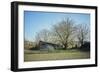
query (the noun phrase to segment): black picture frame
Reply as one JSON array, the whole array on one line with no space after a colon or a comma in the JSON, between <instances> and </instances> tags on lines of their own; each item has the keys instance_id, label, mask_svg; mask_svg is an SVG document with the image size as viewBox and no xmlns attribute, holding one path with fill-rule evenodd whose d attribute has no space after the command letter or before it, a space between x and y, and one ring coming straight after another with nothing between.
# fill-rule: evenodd
<instances>
[{"instance_id":1,"label":"black picture frame","mask_svg":"<svg viewBox=\"0 0 100 73\"><path fill-rule=\"evenodd\" d=\"M15 2L11 2L11 71L16 71L14 72L19 71L28 71L43 70L58 69L74 68L89 67L93 67L97 66L97 6L90 6L76 5L61 4L56 4L46 3L42 3L28 2L21 2L13 1ZM74 8L87 9L91 9L95 10L95 64L91 64L79 65L65 66L57 66L47 67L43 67L29 68L18 68L18 32L19 34L18 29L20 25L18 25L18 6L20 5L24 5L29 6L27 5L32 6L32 5L37 6L43 6L54 7L58 7L67 8L65 7L70 8Z\"/></svg>"}]
</instances>

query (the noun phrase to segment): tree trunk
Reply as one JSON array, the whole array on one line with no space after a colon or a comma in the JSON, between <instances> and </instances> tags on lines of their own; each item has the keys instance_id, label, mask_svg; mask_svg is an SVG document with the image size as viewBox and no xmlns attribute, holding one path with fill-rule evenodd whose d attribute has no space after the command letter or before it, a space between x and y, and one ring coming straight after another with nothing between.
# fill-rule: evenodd
<instances>
[{"instance_id":1,"label":"tree trunk","mask_svg":"<svg viewBox=\"0 0 100 73\"><path fill-rule=\"evenodd\" d=\"M64 44L64 48L62 49L66 50L68 46L67 44Z\"/></svg>"},{"instance_id":2,"label":"tree trunk","mask_svg":"<svg viewBox=\"0 0 100 73\"><path fill-rule=\"evenodd\" d=\"M84 44L83 39L82 39L80 43L81 43L81 46Z\"/></svg>"}]
</instances>

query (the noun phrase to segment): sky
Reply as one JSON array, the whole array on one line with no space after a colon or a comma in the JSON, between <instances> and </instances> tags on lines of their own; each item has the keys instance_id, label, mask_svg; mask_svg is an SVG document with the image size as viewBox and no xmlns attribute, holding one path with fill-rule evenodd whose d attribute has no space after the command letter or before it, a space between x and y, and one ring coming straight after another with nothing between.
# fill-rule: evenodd
<instances>
[{"instance_id":1,"label":"sky","mask_svg":"<svg viewBox=\"0 0 100 73\"><path fill-rule=\"evenodd\" d=\"M43 12L29 11L24 11L24 38L28 40L33 41L35 40L36 33L37 33L44 29L50 30L52 28L52 24L53 25L59 22L65 18L71 18L75 23L76 24L85 24L90 25L90 14L76 13L68 13L54 12Z\"/></svg>"}]
</instances>

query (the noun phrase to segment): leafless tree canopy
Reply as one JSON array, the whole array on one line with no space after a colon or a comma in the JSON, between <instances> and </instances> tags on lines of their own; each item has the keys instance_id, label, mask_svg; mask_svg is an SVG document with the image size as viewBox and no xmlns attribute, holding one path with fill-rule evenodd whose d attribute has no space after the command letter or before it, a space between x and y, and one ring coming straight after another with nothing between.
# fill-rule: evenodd
<instances>
[{"instance_id":1,"label":"leafless tree canopy","mask_svg":"<svg viewBox=\"0 0 100 73\"><path fill-rule=\"evenodd\" d=\"M44 29L42 30L41 31L37 33L36 38L36 42L43 41L48 42L49 40L49 35L50 35L48 30Z\"/></svg>"},{"instance_id":2,"label":"leafless tree canopy","mask_svg":"<svg viewBox=\"0 0 100 73\"><path fill-rule=\"evenodd\" d=\"M72 45L73 46L77 37L78 40L77 40L81 45L82 46L83 45L85 40L87 40L85 39L90 36L88 35L89 33L89 28L86 24L82 24L76 25L74 21L72 19L68 18L66 19L65 19L59 22L52 26L51 30L44 29L37 33L36 38L35 37L36 42L42 41L56 43L54 44L58 44L58 43L63 46L63 49L67 49L68 48L68 44Z\"/></svg>"},{"instance_id":3,"label":"leafless tree canopy","mask_svg":"<svg viewBox=\"0 0 100 73\"><path fill-rule=\"evenodd\" d=\"M54 33L57 38L58 40L59 38L59 41L64 47L65 50L68 46L68 43L72 34L73 34L74 30L74 24L73 20L72 20L68 18L65 20L64 20L53 26Z\"/></svg>"},{"instance_id":4,"label":"leafless tree canopy","mask_svg":"<svg viewBox=\"0 0 100 73\"><path fill-rule=\"evenodd\" d=\"M87 36L89 33L89 29L87 25L85 24L79 24L77 27L77 36L78 40L81 45L81 47L84 43L84 41L86 41ZM88 35L88 37L89 37L89 36Z\"/></svg>"}]
</instances>

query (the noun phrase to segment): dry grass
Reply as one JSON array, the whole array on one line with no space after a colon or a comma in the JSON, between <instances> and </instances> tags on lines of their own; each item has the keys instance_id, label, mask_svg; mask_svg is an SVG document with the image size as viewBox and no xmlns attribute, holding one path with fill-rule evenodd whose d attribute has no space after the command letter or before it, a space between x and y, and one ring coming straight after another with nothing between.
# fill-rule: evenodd
<instances>
[{"instance_id":1,"label":"dry grass","mask_svg":"<svg viewBox=\"0 0 100 73\"><path fill-rule=\"evenodd\" d=\"M88 52L84 52L76 50L73 51L73 50L68 51L67 49L66 51L62 51L58 52L60 51L52 52L48 52L34 51L25 51L24 54L24 60L25 62L30 61L44 61L47 60L45 61L50 60L63 60L76 59L85 59L90 58L90 53Z\"/></svg>"}]
</instances>

